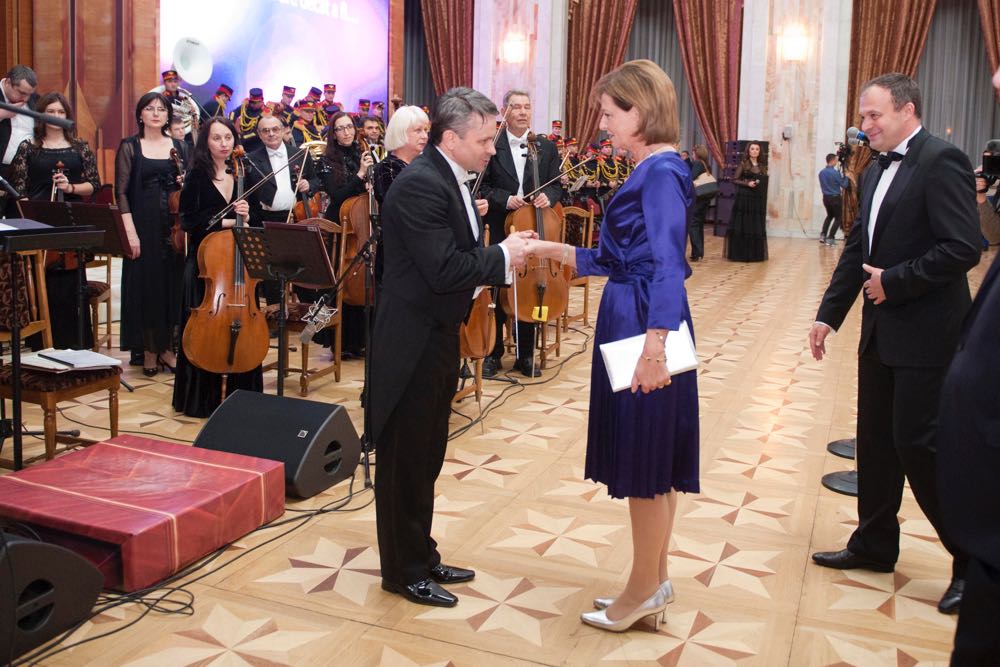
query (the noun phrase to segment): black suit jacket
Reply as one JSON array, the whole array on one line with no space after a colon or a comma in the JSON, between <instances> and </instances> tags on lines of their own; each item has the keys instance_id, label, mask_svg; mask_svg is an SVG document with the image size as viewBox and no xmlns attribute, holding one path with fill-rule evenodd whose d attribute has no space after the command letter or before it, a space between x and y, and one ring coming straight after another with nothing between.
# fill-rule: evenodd
<instances>
[{"instance_id":1,"label":"black suit jacket","mask_svg":"<svg viewBox=\"0 0 1000 667\"><path fill-rule=\"evenodd\" d=\"M483 247L474 237L459 187L448 162L432 143L395 179L382 207L384 265L383 282L376 314L372 355L371 401L373 434L376 439L399 402L434 329L457 332L471 305L475 286L503 283L505 266L503 250L499 246ZM459 362L456 336L455 364ZM428 383L440 382L438 378L427 378ZM477 216L482 240L482 222Z\"/></svg>"},{"instance_id":2,"label":"black suit jacket","mask_svg":"<svg viewBox=\"0 0 1000 667\"><path fill-rule=\"evenodd\" d=\"M263 176L270 176L273 172L266 146L261 145L248 153L250 159ZM274 179L269 179L260 188L257 194L261 203L270 207L277 192L277 186ZM320 183L313 167L313 161L310 155L305 161L303 176L310 184L310 193L319 189ZM301 158L292 161L288 169L276 178L288 178L294 194L299 195L296 191L297 178L294 172L302 162ZM285 146L289 160L297 150L286 142Z\"/></svg>"},{"instance_id":3,"label":"black suit jacket","mask_svg":"<svg viewBox=\"0 0 1000 667\"><path fill-rule=\"evenodd\" d=\"M881 361L889 366L940 367L949 364L958 340L961 323L971 303L966 273L979 262L981 238L975 201L974 177L969 160L959 149L922 129L914 136L879 210L873 241L869 248L869 216L874 192L883 170L873 163L862 176L860 211L815 318L838 330L868 277L861 264L884 269L881 280L888 300L877 306L864 295L859 353L874 341Z\"/></svg>"},{"instance_id":4,"label":"black suit jacket","mask_svg":"<svg viewBox=\"0 0 1000 667\"><path fill-rule=\"evenodd\" d=\"M6 118L0 121L0 160L6 152L11 137L12 129L12 119ZM40 96L36 93L30 96L25 106L26 109L34 109L36 103ZM7 103L7 99L3 92L2 87L0 87L0 102Z\"/></svg>"},{"instance_id":5,"label":"black suit jacket","mask_svg":"<svg viewBox=\"0 0 1000 667\"><path fill-rule=\"evenodd\" d=\"M502 132L496 147L496 154L491 159L486 169L481 186L481 196L488 200L489 206L486 216L486 221L490 228L490 237L492 243L506 238L504 222L508 214L507 201L510 196L517 194L519 185L511 147L507 133ZM555 178L559 173L560 159L555 145L546 138L539 136L539 163L538 167L540 184ZM562 187L558 179L543 190L552 205L560 201L563 194ZM524 174L523 193L527 194L537 187L534 180L530 163L526 163Z\"/></svg>"}]
</instances>

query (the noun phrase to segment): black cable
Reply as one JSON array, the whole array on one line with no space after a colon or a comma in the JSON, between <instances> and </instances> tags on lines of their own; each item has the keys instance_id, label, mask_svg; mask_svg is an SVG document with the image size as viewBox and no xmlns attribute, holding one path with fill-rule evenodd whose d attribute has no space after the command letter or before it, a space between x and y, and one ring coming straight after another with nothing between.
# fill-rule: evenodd
<instances>
[{"instance_id":1,"label":"black cable","mask_svg":"<svg viewBox=\"0 0 1000 667\"><path fill-rule=\"evenodd\" d=\"M189 440L147 431L137 431L118 429L119 434L124 433L147 437L152 436L186 444L193 444L194 440ZM61 407L57 406L57 410L62 417L76 424L92 429L101 430L110 432L110 428L107 427L89 424L71 417L66 414Z\"/></svg>"}]
</instances>

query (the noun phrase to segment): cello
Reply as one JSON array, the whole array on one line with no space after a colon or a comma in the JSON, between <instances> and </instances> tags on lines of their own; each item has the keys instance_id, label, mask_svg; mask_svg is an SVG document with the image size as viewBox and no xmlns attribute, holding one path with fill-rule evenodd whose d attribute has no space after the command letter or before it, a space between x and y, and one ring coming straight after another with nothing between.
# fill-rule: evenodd
<instances>
[{"instance_id":1,"label":"cello","mask_svg":"<svg viewBox=\"0 0 1000 667\"><path fill-rule=\"evenodd\" d=\"M209 372L224 374L248 372L261 365L269 349L269 335L265 315L260 311L256 296L256 286L261 281L248 277L232 231L223 230L208 235L198 248L199 277L205 280L205 293L201 304L191 310L183 335L183 347L188 360L195 366ZM245 174L242 158L246 155L242 146L236 146L230 157L230 167L234 176L237 201L243 197ZM236 215L236 227L243 227L245 223L243 216Z\"/></svg>"},{"instance_id":2,"label":"cello","mask_svg":"<svg viewBox=\"0 0 1000 667\"><path fill-rule=\"evenodd\" d=\"M343 257L343 262L339 269L342 275L354 264L350 273L344 276L343 299L345 304L360 306L365 305L365 281L366 267L364 262L354 262L356 255L362 252L370 236L370 214L371 210L370 193L349 197L341 206L339 213L341 223L345 231L343 238L346 245Z\"/></svg>"},{"instance_id":3,"label":"cello","mask_svg":"<svg viewBox=\"0 0 1000 667\"><path fill-rule=\"evenodd\" d=\"M565 313L568 303L568 283L560 261L529 256L526 265L515 272L514 280L517 289L506 289L503 304L505 312L516 317L518 321L541 324L553 321ZM562 224L558 213L552 207L542 208L529 205L511 212L505 220L505 227L512 232L534 230L540 240L560 241ZM535 183L540 183L538 169L538 137L529 131L527 138L528 157Z\"/></svg>"}]
</instances>

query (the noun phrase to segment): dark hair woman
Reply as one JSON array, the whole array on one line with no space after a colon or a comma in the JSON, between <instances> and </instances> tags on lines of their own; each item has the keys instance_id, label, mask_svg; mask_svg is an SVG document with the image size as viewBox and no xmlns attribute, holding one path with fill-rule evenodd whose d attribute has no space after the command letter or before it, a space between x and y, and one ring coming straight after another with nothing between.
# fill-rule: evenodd
<instances>
[{"instance_id":1,"label":"dark hair woman","mask_svg":"<svg viewBox=\"0 0 1000 667\"><path fill-rule=\"evenodd\" d=\"M224 117L213 117L202 126L193 153L191 170L187 176L181 194L180 205L182 224L188 235L188 253L184 264L180 331L186 326L190 309L201 305L205 290L204 281L198 277L198 248L210 233L231 233L226 230L234 226L236 215L246 216L251 225L260 226L260 203L254 194L238 202L220 223L209 229L208 224L215 215L237 199L236 183L227 163L235 147L241 143L233 122ZM222 376L196 367L187 359L182 348L178 354L173 397L173 408L191 417L208 417L221 402ZM229 374L226 383L227 395L238 389L263 391L262 370L259 366L250 372ZM245 185L248 190L255 180L249 172Z\"/></svg>"},{"instance_id":2,"label":"dark hair woman","mask_svg":"<svg viewBox=\"0 0 1000 667\"><path fill-rule=\"evenodd\" d=\"M141 97L136 106L135 117L139 130L137 134L123 139L116 156L116 197L125 225L130 255L123 260L121 291L121 349L131 351L133 363L138 362L138 353L142 352L143 373L148 376L155 376L160 366L172 369L175 363L174 351L180 314L180 282L183 260L170 245L171 221L168 210L168 195L179 187L179 178L170 154L173 148L185 163L187 144L169 137L169 126L172 119L172 106L162 94L153 92Z\"/></svg>"},{"instance_id":3,"label":"dark hair woman","mask_svg":"<svg viewBox=\"0 0 1000 667\"><path fill-rule=\"evenodd\" d=\"M766 230L767 172L766 159L758 142L752 142L747 145L744 156L737 170L733 181L737 186L737 195L725 240L725 255L728 260L748 262L768 260Z\"/></svg>"},{"instance_id":4,"label":"dark hair woman","mask_svg":"<svg viewBox=\"0 0 1000 667\"><path fill-rule=\"evenodd\" d=\"M22 142L19 146L12 162L12 185L27 198L33 200L49 200L58 195L68 201L77 201L92 194L100 185L95 156L85 141L78 139L74 131L38 121L35 126L33 137ZM88 349L93 345L89 309L84 307L84 340L79 340L77 296L78 278L75 267L67 262L75 254L51 253L46 267L46 286L54 347ZM36 111L74 120L74 114L66 98L57 91L40 97L35 106ZM31 347L37 347L37 340L28 340ZM62 164L61 173L56 173L58 163Z\"/></svg>"}]
</instances>

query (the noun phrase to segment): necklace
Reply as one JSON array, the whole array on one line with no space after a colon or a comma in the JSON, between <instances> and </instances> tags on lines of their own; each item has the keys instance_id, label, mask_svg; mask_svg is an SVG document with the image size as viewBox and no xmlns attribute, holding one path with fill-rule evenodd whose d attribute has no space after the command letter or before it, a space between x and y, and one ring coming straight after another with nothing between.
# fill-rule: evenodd
<instances>
[{"instance_id":1,"label":"necklace","mask_svg":"<svg viewBox=\"0 0 1000 667\"><path fill-rule=\"evenodd\" d=\"M635 167L633 169L639 166L642 162L651 157L657 154L669 151L673 151L676 152L676 148L670 144L665 144L665 145L651 152L647 155L635 163Z\"/></svg>"}]
</instances>

